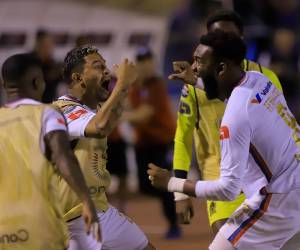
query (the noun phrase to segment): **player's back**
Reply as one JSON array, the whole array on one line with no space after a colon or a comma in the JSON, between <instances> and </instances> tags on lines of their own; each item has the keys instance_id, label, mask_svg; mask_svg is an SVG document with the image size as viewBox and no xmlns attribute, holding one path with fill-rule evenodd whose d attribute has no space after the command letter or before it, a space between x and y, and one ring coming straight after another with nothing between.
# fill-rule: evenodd
<instances>
[{"instance_id":1,"label":"player's back","mask_svg":"<svg viewBox=\"0 0 300 250\"><path fill-rule=\"evenodd\" d=\"M277 89L265 76L257 72L247 72L243 84L234 90L230 98L228 105L232 105L235 101L239 102L238 98L244 98L245 108L243 112L247 113L250 132L250 152L257 164L268 181L267 190L275 193L287 192L292 189L300 186L300 129L295 119L289 110L282 92Z\"/></svg>"},{"instance_id":2,"label":"player's back","mask_svg":"<svg viewBox=\"0 0 300 250\"><path fill-rule=\"evenodd\" d=\"M45 157L40 147L42 143L41 133L42 127L42 115L46 105L21 105L15 108L0 108L0 181L1 185L0 194L0 249L24 250L35 249L65 249L66 233L56 195L56 186L53 166L50 163Z\"/></svg>"}]
</instances>

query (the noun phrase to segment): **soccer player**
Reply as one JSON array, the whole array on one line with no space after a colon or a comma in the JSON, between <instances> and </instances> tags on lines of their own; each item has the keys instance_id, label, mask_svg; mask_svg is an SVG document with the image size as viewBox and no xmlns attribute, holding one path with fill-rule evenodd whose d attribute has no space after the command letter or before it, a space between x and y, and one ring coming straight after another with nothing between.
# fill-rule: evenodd
<instances>
[{"instance_id":1,"label":"soccer player","mask_svg":"<svg viewBox=\"0 0 300 250\"><path fill-rule=\"evenodd\" d=\"M225 108L225 104L213 93L208 93L196 87L197 79L192 68L188 62L174 62L173 65L176 73L170 76L171 79L178 79L187 84L183 86L178 115L175 139L173 166L176 178L186 178L191 162L193 138L195 143L195 151L203 180L214 180L218 178L220 173L220 157L219 134L220 121L222 120ZM234 201L207 201L207 209L210 226L215 235L221 227L237 207L241 204L245 197L244 194L240 194ZM226 32L233 32L243 38L243 25L239 16L234 12L230 10L219 10L207 19L207 31L222 30ZM192 203L188 196L176 193L175 192L176 208L181 223L188 224L193 213ZM270 70L261 66L260 64L244 59L243 66L245 71L259 71L269 78L274 85L282 92L282 88L276 75ZM210 99L206 96L210 94Z\"/></svg>"},{"instance_id":2,"label":"soccer player","mask_svg":"<svg viewBox=\"0 0 300 250\"><path fill-rule=\"evenodd\" d=\"M221 228L209 248L214 250L249 249L265 249L272 250L279 249L291 238L300 231L299 211L300 207L300 140L299 136L300 128L287 106L283 94L262 74L254 71L246 72L240 67L245 55L246 47L242 40L235 34L215 31L201 37L199 45L194 53L194 63L197 76L202 78L207 93L216 93L221 100L227 100L227 104L220 130L221 148L221 164L220 179L211 181L192 181L175 177L171 177L169 172L150 163L148 173L154 186L198 197L211 200L234 200L243 189L247 198ZM299 248L300 242L298 237L297 245Z\"/></svg>"},{"instance_id":3,"label":"soccer player","mask_svg":"<svg viewBox=\"0 0 300 250\"><path fill-rule=\"evenodd\" d=\"M129 87L136 79L136 70L134 65L126 59L123 63L116 67L117 82L115 87L111 94L109 94L108 87L111 77L110 72L107 68L105 61L94 46L85 45L80 47L75 48L68 53L64 61L64 76L68 84L68 94L59 98L55 103L60 107L67 120L69 132L73 149L79 161L92 198L96 206L102 230L103 242L103 249L121 250L128 249L154 249L138 226L109 204L106 197L106 189L110 183L110 176L106 168L107 154L106 156L107 141L107 137L118 123ZM79 249L94 250L100 247L98 243L84 234L83 218L80 216L82 208L81 203L63 180L59 185L61 201L64 209L64 218L67 222L70 234L71 241L70 246L70 250Z\"/></svg>"},{"instance_id":4,"label":"soccer player","mask_svg":"<svg viewBox=\"0 0 300 250\"><path fill-rule=\"evenodd\" d=\"M58 195L55 182L57 178L55 174L57 171L74 191L83 205L82 215L86 223L87 232L92 231L94 236L100 237L99 225L95 207L91 199L77 160L70 147L68 141L67 129L63 115L51 105L44 105L37 101L41 99L45 86L42 71L40 66L33 57L28 54L18 54L10 57L3 63L2 74L7 95L7 103L0 110L0 181L1 185L0 194L0 248L8 250L31 250L35 249L62 250L67 249L67 232L60 205L58 201Z\"/></svg>"}]
</instances>

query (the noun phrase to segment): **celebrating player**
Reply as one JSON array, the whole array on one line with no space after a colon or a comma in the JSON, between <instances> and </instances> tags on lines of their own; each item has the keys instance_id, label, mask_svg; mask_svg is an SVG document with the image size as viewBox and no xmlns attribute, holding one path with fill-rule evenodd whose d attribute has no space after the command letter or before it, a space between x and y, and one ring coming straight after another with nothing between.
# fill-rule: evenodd
<instances>
[{"instance_id":1,"label":"celebrating player","mask_svg":"<svg viewBox=\"0 0 300 250\"><path fill-rule=\"evenodd\" d=\"M214 180L218 178L220 173L220 156L219 133L220 124L225 110L225 105L221 100L217 99L216 93L207 93L211 99L208 99L205 91L189 84L196 85L197 79L191 65L187 62L174 62L173 65L176 73L170 76L171 79L178 79L187 84L183 87L178 116L175 141L173 165L175 172L175 176L179 178L186 178L190 165L191 161L193 138L194 138L197 160L199 165L203 180ZM244 194L240 194L234 201L207 201L207 208L210 225L215 235L220 228L245 198ZM243 25L239 16L234 12L230 10L219 10L207 19L207 31L222 30L226 32L233 32L243 38ZM177 193L175 193L176 209L181 223L189 223L193 210L192 203L188 196ZM273 72L261 65L245 59L243 65L245 71L259 71L269 78L274 85L281 91L281 86L277 77Z\"/></svg>"},{"instance_id":2,"label":"celebrating player","mask_svg":"<svg viewBox=\"0 0 300 250\"><path fill-rule=\"evenodd\" d=\"M233 200L243 189L247 198L222 227L216 236L209 249L227 250L232 249L280 249L291 238L300 231L300 221L298 217L300 206L299 196L300 192L300 143L299 135L300 129L295 119L287 107L283 94L262 73L242 71L241 66L246 50L245 44L235 33L209 32L210 33L201 37L199 45L194 53L194 63L197 76L202 78L206 93L213 93L223 100L227 99L227 104L220 130L221 148L221 164L220 179L212 181L192 181L169 176L169 172L151 164L148 173L153 185L159 188L167 189L171 192L179 192L194 196L211 200ZM299 248L300 243L298 239L297 245Z\"/></svg>"},{"instance_id":3,"label":"celebrating player","mask_svg":"<svg viewBox=\"0 0 300 250\"><path fill-rule=\"evenodd\" d=\"M2 74L7 95L8 103L0 109L0 180L1 184L0 195L0 240L1 249L14 250L30 250L35 249L64 250L67 246L67 234L65 222L63 221L61 209L58 199L58 195L55 183L56 179L55 172L58 171L62 177L74 191L74 193L82 203L82 215L86 224L87 232L93 232L94 237L100 239L100 230L94 205L91 199L77 160L69 145L66 125L63 115L53 107L49 105L44 105L37 101L41 99L45 86L41 66L28 54L19 54L10 57L3 63Z\"/></svg>"},{"instance_id":4,"label":"celebrating player","mask_svg":"<svg viewBox=\"0 0 300 250\"><path fill-rule=\"evenodd\" d=\"M121 250L128 249L154 249L142 231L129 219L108 203L105 192L110 183L110 177L109 173L106 169L106 159L107 137L117 124L121 114L124 98L126 97L129 86L136 80L136 70L134 65L126 59L123 63L116 67L117 82L115 87L110 96L109 94L108 87L111 77L110 73L103 58L98 52L96 48L86 45L72 50L68 53L64 61L64 75L66 80L69 85L68 94L59 98L55 103L61 108L67 120L70 135L72 139L71 143L74 151L81 165L83 173L88 185L90 193L98 211L98 216L101 224L103 240L103 249ZM77 249L101 249L98 243L84 234L83 218L80 216L82 208L81 203L76 197L63 180L59 184L61 199L64 210L64 217L68 224L71 239L70 250Z\"/></svg>"}]
</instances>

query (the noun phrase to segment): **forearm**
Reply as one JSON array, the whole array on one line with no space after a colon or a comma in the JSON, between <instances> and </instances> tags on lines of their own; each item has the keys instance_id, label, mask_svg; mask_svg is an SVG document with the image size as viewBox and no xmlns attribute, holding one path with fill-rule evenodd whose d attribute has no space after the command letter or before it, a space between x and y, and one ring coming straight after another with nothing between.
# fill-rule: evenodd
<instances>
[{"instance_id":1,"label":"forearm","mask_svg":"<svg viewBox=\"0 0 300 250\"><path fill-rule=\"evenodd\" d=\"M236 196L240 193L240 184L238 180L234 181L235 180L225 180L221 179L214 181L198 181L186 180L172 177L168 184L168 191L173 192L180 192L192 196L205 199L212 200L234 200Z\"/></svg>"},{"instance_id":2,"label":"forearm","mask_svg":"<svg viewBox=\"0 0 300 250\"><path fill-rule=\"evenodd\" d=\"M128 90L120 87L116 86L114 90L109 98L101 107L98 111L93 119L95 124L96 130L99 137L105 137L109 135L116 126L118 123L120 118L123 111L124 102L127 95Z\"/></svg>"}]
</instances>

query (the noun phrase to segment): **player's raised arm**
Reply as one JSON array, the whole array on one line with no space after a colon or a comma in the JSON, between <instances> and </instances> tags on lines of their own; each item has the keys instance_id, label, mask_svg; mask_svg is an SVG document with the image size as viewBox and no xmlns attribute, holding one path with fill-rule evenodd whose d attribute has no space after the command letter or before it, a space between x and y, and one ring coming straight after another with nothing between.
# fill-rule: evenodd
<instances>
[{"instance_id":1,"label":"player's raised arm","mask_svg":"<svg viewBox=\"0 0 300 250\"><path fill-rule=\"evenodd\" d=\"M85 183L83 175L80 169L79 164L75 156L70 147L69 142L68 136L66 132L62 130L57 130L47 133L44 137L46 147L46 151L52 161L57 167L60 174L66 181L75 192L82 201L83 205L83 210L82 214L86 223L86 230L87 234L92 233L94 238L100 241L101 237L100 225L97 216L95 207L90 197L88 189Z\"/></svg>"},{"instance_id":2,"label":"player's raised arm","mask_svg":"<svg viewBox=\"0 0 300 250\"><path fill-rule=\"evenodd\" d=\"M115 71L117 78L117 82L115 87L107 101L103 104L94 117L89 122L85 129L85 135L88 137L96 137L103 138L109 135L118 123L122 113L124 106L124 100L127 95L129 86L135 81L137 77L137 73L135 65L131 62L126 59L119 65L115 65Z\"/></svg>"}]
</instances>

